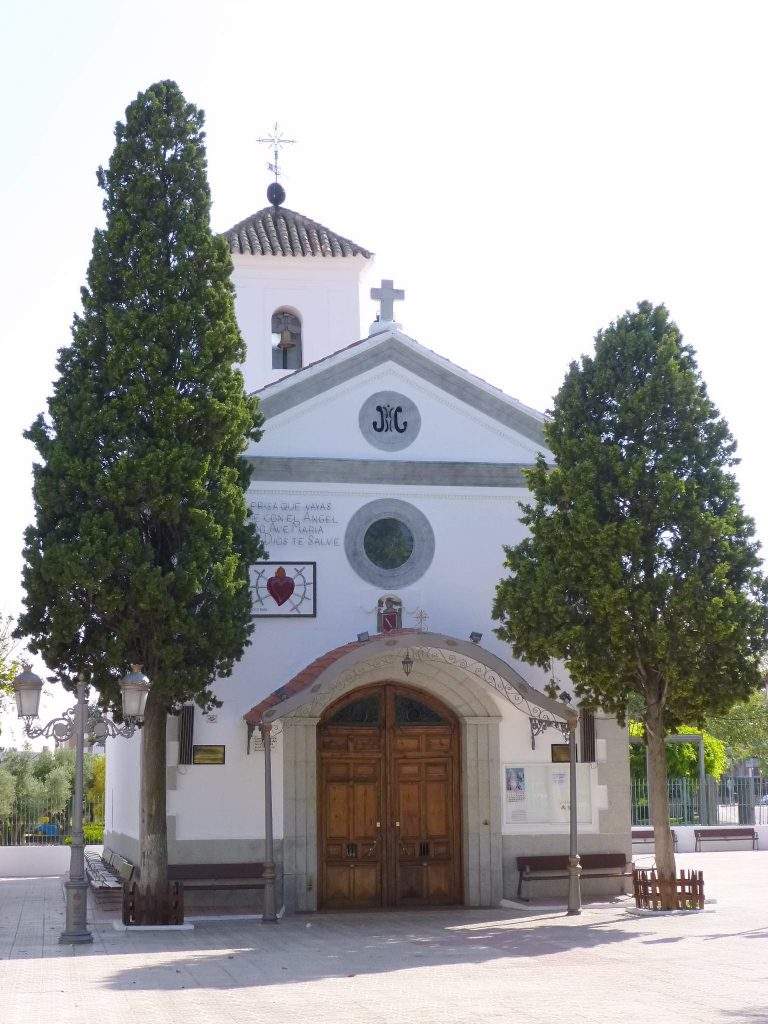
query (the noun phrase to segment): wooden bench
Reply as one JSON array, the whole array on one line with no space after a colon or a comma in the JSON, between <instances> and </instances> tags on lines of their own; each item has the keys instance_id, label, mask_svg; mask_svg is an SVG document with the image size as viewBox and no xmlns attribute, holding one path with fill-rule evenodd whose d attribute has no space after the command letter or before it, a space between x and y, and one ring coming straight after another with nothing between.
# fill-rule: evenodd
<instances>
[{"instance_id":1,"label":"wooden bench","mask_svg":"<svg viewBox=\"0 0 768 1024\"><path fill-rule=\"evenodd\" d=\"M633 828L631 831L632 844L655 845L654 828ZM671 831L674 851L678 852L678 839L677 834L673 828Z\"/></svg>"},{"instance_id":2,"label":"wooden bench","mask_svg":"<svg viewBox=\"0 0 768 1024\"><path fill-rule=\"evenodd\" d=\"M540 880L565 879L569 877L568 871L569 857L565 855L551 855L547 856L517 856L518 879L517 898L528 903L531 897L522 895L522 883ZM580 856L582 877L595 878L619 878L632 877L632 867L624 853L586 854Z\"/></svg>"},{"instance_id":3,"label":"wooden bench","mask_svg":"<svg viewBox=\"0 0 768 1024\"><path fill-rule=\"evenodd\" d=\"M85 866L87 879L97 905L106 909L118 909L122 904L123 880L109 862L96 854L85 851Z\"/></svg>"},{"instance_id":4,"label":"wooden bench","mask_svg":"<svg viewBox=\"0 0 768 1024\"><path fill-rule=\"evenodd\" d=\"M246 862L242 863L198 864L176 864L168 866L168 881L182 881L185 891L224 891L256 889L263 889L265 884L264 877L264 864L260 862Z\"/></svg>"},{"instance_id":5,"label":"wooden bench","mask_svg":"<svg viewBox=\"0 0 768 1024\"><path fill-rule=\"evenodd\" d=\"M734 827L714 828L694 828L695 842L695 852L701 852L701 842L706 841L728 842L733 841L751 841L753 850L758 850L758 836L754 827Z\"/></svg>"},{"instance_id":6,"label":"wooden bench","mask_svg":"<svg viewBox=\"0 0 768 1024\"><path fill-rule=\"evenodd\" d=\"M185 891L223 891L263 889L265 884L263 876L264 864L260 862L208 864L184 864L168 865L168 881L181 881ZM118 908L121 904L125 884L129 884L139 876L135 866L118 854L105 850L103 857L86 852L86 873L97 904L106 908Z\"/></svg>"}]
</instances>

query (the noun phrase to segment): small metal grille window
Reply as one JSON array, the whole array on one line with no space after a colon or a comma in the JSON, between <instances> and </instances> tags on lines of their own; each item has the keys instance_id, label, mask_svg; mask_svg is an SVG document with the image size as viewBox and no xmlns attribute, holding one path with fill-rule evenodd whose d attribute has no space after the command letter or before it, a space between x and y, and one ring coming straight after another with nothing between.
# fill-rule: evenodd
<instances>
[{"instance_id":1,"label":"small metal grille window","mask_svg":"<svg viewBox=\"0 0 768 1024\"><path fill-rule=\"evenodd\" d=\"M333 714L328 723L334 725L359 726L378 726L380 721L380 708L378 695L364 697L345 705Z\"/></svg>"},{"instance_id":2,"label":"small metal grille window","mask_svg":"<svg viewBox=\"0 0 768 1024\"><path fill-rule=\"evenodd\" d=\"M442 725L446 722L439 713L432 708L418 700L398 693L395 699L395 719L397 725Z\"/></svg>"},{"instance_id":3,"label":"small metal grille window","mask_svg":"<svg viewBox=\"0 0 768 1024\"><path fill-rule=\"evenodd\" d=\"M178 763L181 765L189 765L193 763L194 718L194 705L184 705L181 709L179 717L179 752Z\"/></svg>"},{"instance_id":4,"label":"small metal grille window","mask_svg":"<svg viewBox=\"0 0 768 1024\"><path fill-rule=\"evenodd\" d=\"M581 755L581 761L590 763L594 762L596 758L595 749L595 719L594 714L590 711L585 709L581 709L580 713Z\"/></svg>"}]
</instances>

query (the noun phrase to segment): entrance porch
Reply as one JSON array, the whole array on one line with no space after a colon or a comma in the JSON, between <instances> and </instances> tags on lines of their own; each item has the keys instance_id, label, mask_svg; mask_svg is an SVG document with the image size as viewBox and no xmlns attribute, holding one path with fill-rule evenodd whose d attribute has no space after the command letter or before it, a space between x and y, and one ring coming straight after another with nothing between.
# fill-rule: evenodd
<instances>
[{"instance_id":1,"label":"entrance porch","mask_svg":"<svg viewBox=\"0 0 768 1024\"><path fill-rule=\"evenodd\" d=\"M313 911L324 905L394 906L413 898L424 903L460 901L467 906L497 906L504 894L502 846L504 791L501 723L511 708L525 716L528 743L552 727L569 743L574 766L577 710L530 687L514 668L475 643L431 633L405 630L342 646L322 656L243 716L250 728L261 732L268 778L273 736L281 732L282 780L282 892L286 911ZM451 730L450 751L428 751L429 730L423 722L419 750L411 759L397 754L398 736L394 703L372 751L354 751L354 736L339 737L338 779L329 780L326 765L335 759L317 740L333 733L329 721L335 710L356 703L353 697L388 687L411 692L424 706L437 710ZM569 905L576 913L580 902L576 853L576 773L572 770L570 848L572 859ZM407 770L421 773L409 789L397 775L410 759ZM444 774L431 789L426 774L429 764ZM395 815L410 800L407 838L402 832L404 816ZM353 778L355 764L367 764L368 779ZM352 883L353 864L364 863L361 883ZM271 817L271 785L266 792L267 817ZM329 814L339 835L327 832ZM340 784L330 798L330 782ZM442 837L429 833L433 826ZM386 727L394 730L387 740Z\"/></svg>"}]
</instances>

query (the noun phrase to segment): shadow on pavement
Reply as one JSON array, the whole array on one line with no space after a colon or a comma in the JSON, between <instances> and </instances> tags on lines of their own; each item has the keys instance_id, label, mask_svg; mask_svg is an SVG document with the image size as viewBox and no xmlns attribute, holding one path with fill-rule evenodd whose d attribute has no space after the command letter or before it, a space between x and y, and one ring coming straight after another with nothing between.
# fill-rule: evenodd
<instances>
[{"instance_id":1,"label":"shadow on pavement","mask_svg":"<svg viewBox=\"0 0 768 1024\"><path fill-rule=\"evenodd\" d=\"M453 964L483 964L502 958L537 958L610 945L637 937L611 921L568 919L550 914L535 920L490 912L471 912L463 910L409 914L316 915L309 919L296 916L269 927L256 922L247 927L198 925L194 932L176 933L177 939L145 933L135 949L120 948L120 953L146 953L148 963L115 972L108 981L109 988L120 990L157 990L199 987L227 988L280 985Z\"/></svg>"}]
</instances>

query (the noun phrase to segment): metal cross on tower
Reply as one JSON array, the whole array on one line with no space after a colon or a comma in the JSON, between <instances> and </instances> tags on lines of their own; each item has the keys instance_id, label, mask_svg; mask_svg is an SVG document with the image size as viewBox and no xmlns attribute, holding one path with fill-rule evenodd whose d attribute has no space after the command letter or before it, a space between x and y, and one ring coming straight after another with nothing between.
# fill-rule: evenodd
<instances>
[{"instance_id":1,"label":"metal cross on tower","mask_svg":"<svg viewBox=\"0 0 768 1024\"><path fill-rule=\"evenodd\" d=\"M394 301L399 301L405 299L405 292L401 289L394 289L392 279L382 279L380 288L371 288L370 297L380 302L379 320L384 321L393 321L394 317L393 308Z\"/></svg>"},{"instance_id":2,"label":"metal cross on tower","mask_svg":"<svg viewBox=\"0 0 768 1024\"><path fill-rule=\"evenodd\" d=\"M272 134L266 137L260 137L256 140L258 144L268 145L272 151L273 158L272 162L268 162L267 167L275 176L276 182L282 172L279 166L279 157L281 148L289 144L295 144L296 140L287 138L282 134L277 121L273 127Z\"/></svg>"}]
</instances>

